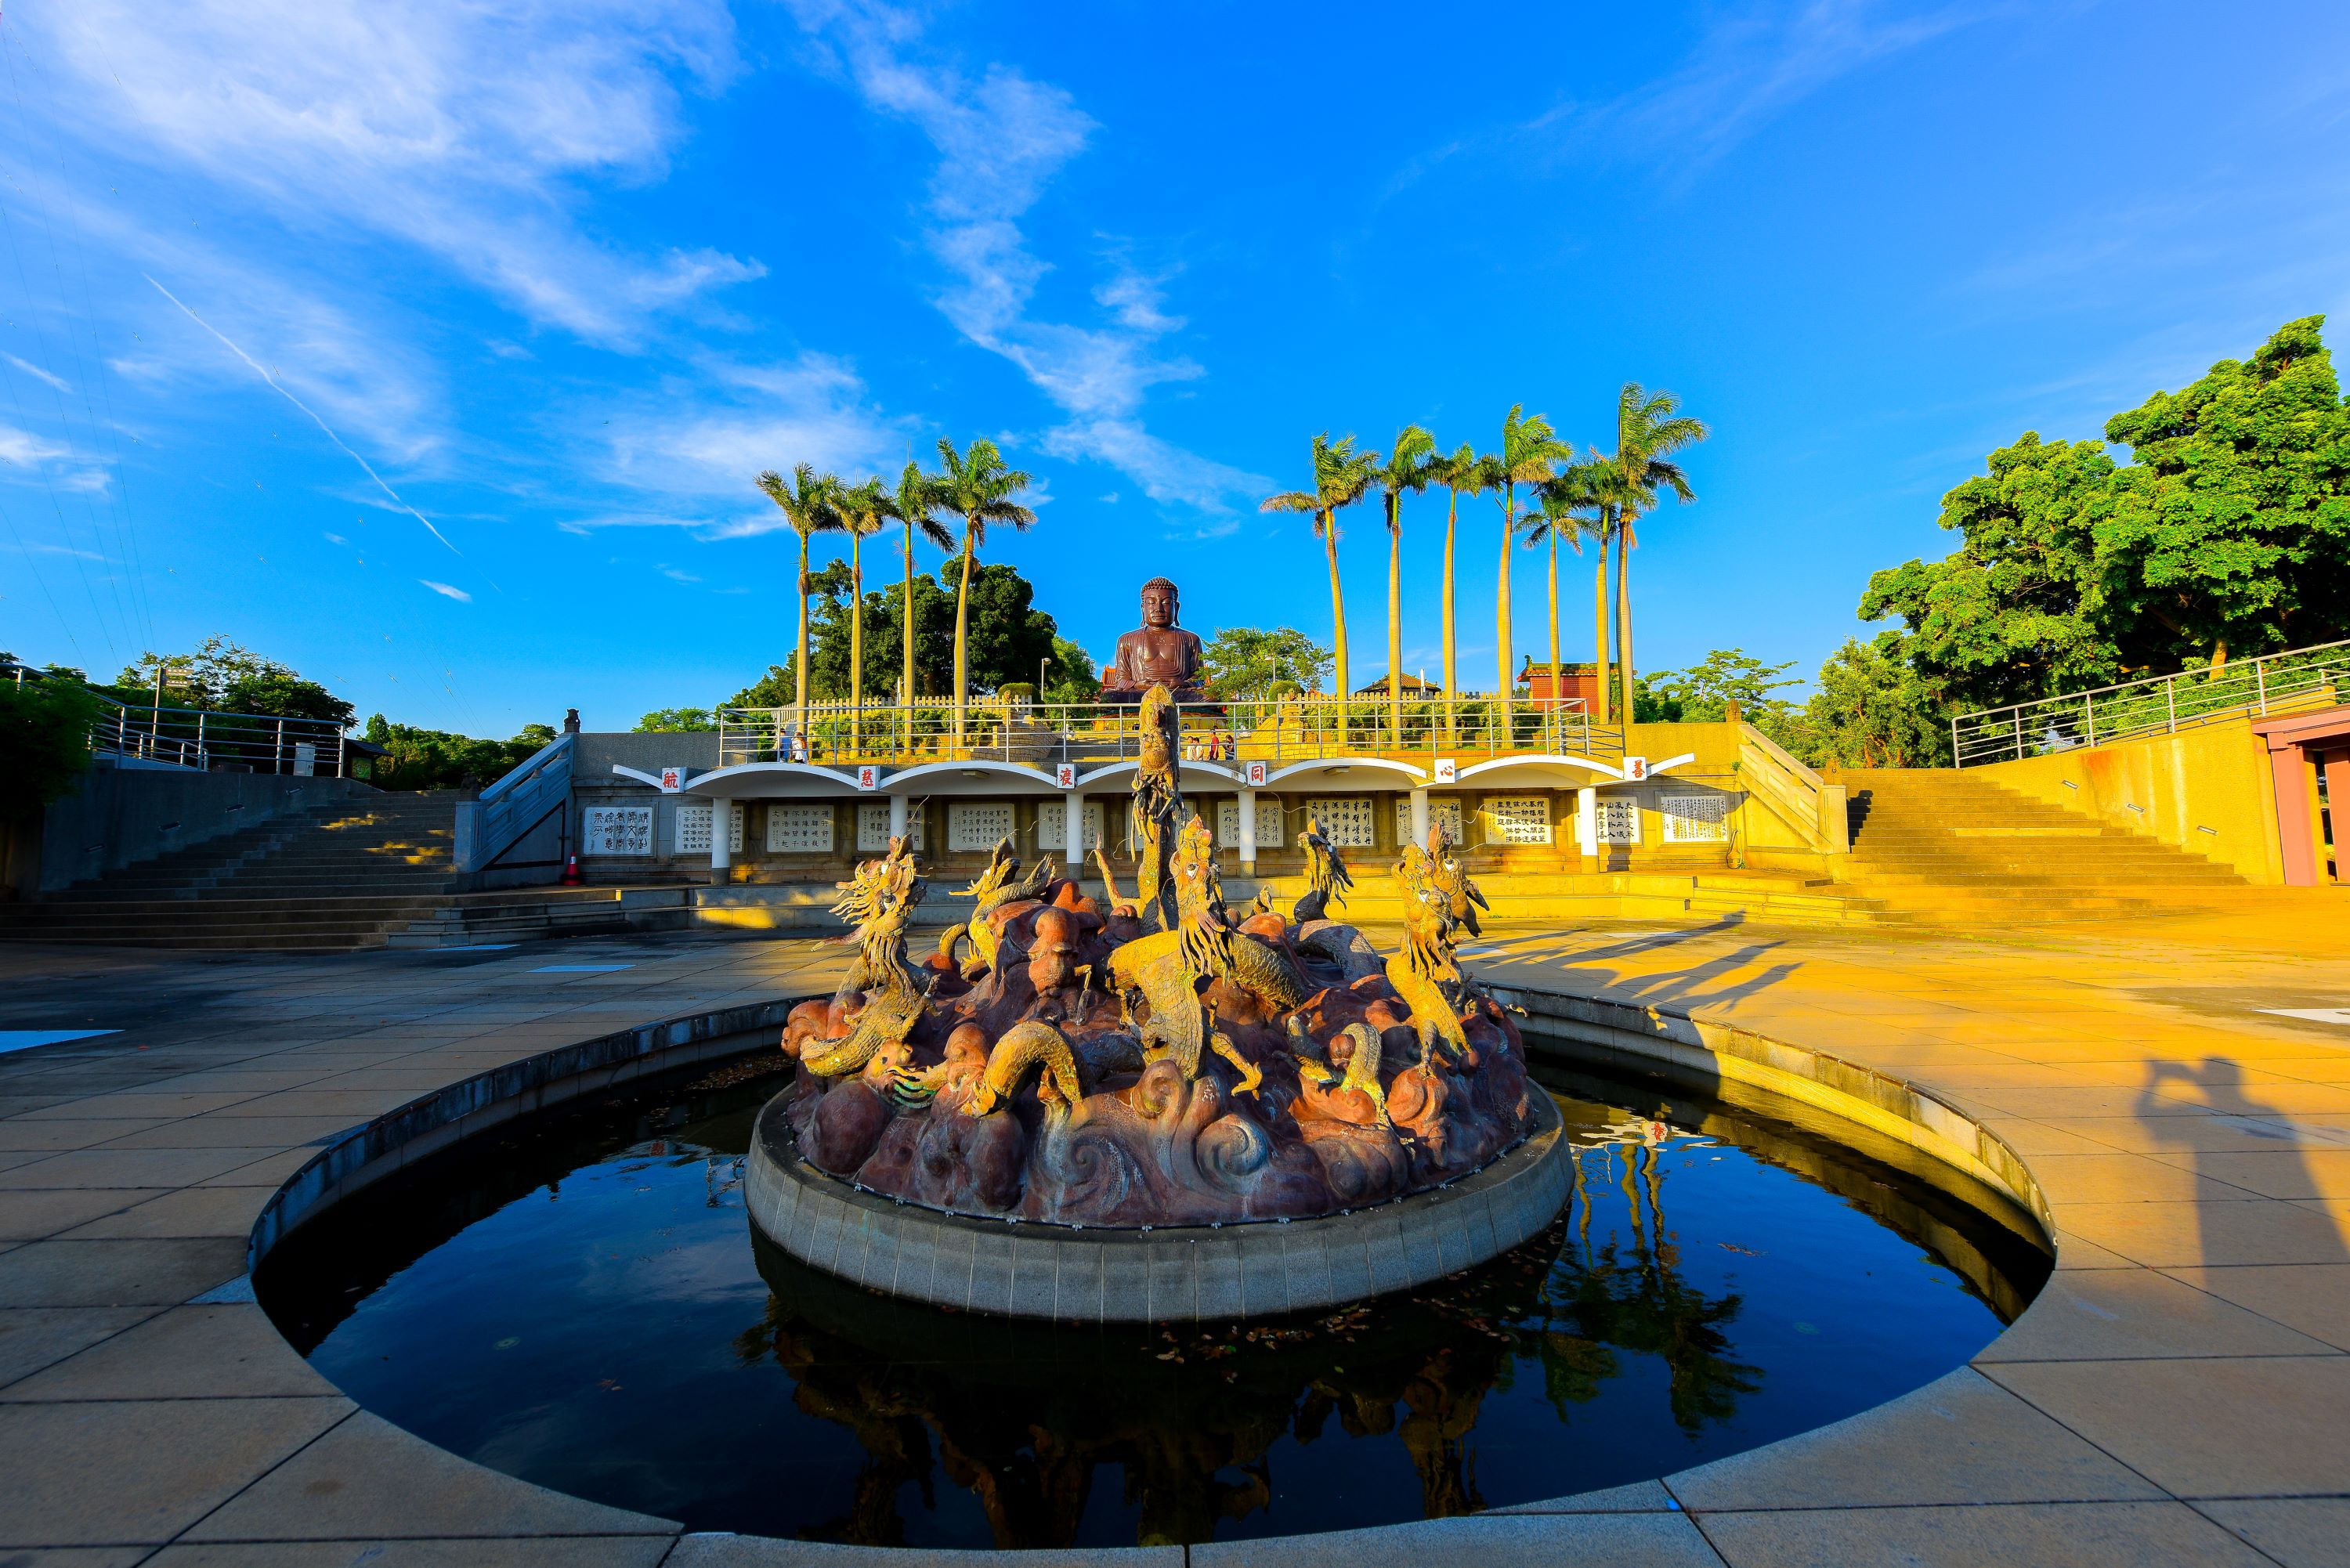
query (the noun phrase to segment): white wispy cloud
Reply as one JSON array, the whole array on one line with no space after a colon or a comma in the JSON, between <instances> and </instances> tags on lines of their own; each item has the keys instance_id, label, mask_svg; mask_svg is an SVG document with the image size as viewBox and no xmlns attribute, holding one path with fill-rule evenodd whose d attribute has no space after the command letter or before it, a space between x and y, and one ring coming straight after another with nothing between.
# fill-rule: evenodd
<instances>
[{"instance_id":1,"label":"white wispy cloud","mask_svg":"<svg viewBox=\"0 0 2350 1568\"><path fill-rule=\"evenodd\" d=\"M910 424L884 417L851 367L842 360L812 354L779 364L706 363L691 392L662 387L611 409L597 428L607 448L604 478L666 500L663 508L618 507L571 522L572 530L631 525L687 526L712 537L738 537L785 527L783 514L754 488L754 477L764 469L786 470L799 462L844 474L892 473L917 444Z\"/></svg>"},{"instance_id":2,"label":"white wispy cloud","mask_svg":"<svg viewBox=\"0 0 2350 1568\"><path fill-rule=\"evenodd\" d=\"M80 138L170 171L187 168L257 197L296 228L328 222L404 240L432 253L527 316L602 344L631 345L653 317L712 289L762 275L761 264L699 247L635 254L592 239L571 216L577 181L639 183L660 177L682 130L681 92L717 90L738 71L731 16L723 0L492 0L458 6L376 0L192 0L161 8L134 0L82 0L31 14L36 44L79 79L57 105Z\"/></svg>"},{"instance_id":3,"label":"white wispy cloud","mask_svg":"<svg viewBox=\"0 0 2350 1568\"><path fill-rule=\"evenodd\" d=\"M4 358L19 369L37 379L60 392L68 392L71 389L64 379L46 369L10 353L0 353L0 358Z\"/></svg>"},{"instance_id":4,"label":"white wispy cloud","mask_svg":"<svg viewBox=\"0 0 2350 1568\"><path fill-rule=\"evenodd\" d=\"M434 580L419 578L419 583L432 592L461 603L471 604L473 597L468 592L451 585Z\"/></svg>"},{"instance_id":5,"label":"white wispy cloud","mask_svg":"<svg viewBox=\"0 0 2350 1568\"><path fill-rule=\"evenodd\" d=\"M70 450L14 426L0 425L0 462L15 466L26 468L71 456Z\"/></svg>"},{"instance_id":6,"label":"white wispy cloud","mask_svg":"<svg viewBox=\"0 0 2350 1568\"><path fill-rule=\"evenodd\" d=\"M1269 481L1191 454L1149 433L1139 418L1146 392L1156 384L1200 378L1201 367L1159 348L1184 322L1163 308L1162 279L1115 263L1112 276L1093 291L1103 321L1091 326L1040 319L1031 313L1036 288L1051 265L1035 254L1020 223L1060 169L1083 151L1097 126L1065 88L1032 79L1015 67L993 63L975 77L920 54L920 23L910 11L850 0L793 0L793 11L828 64L874 109L918 127L939 156L929 183L925 243L950 276L934 303L968 339L1014 363L1066 416L1043 443L1053 455L1101 462L1128 472L1151 499L1227 514L1235 497L1261 493Z\"/></svg>"}]
</instances>

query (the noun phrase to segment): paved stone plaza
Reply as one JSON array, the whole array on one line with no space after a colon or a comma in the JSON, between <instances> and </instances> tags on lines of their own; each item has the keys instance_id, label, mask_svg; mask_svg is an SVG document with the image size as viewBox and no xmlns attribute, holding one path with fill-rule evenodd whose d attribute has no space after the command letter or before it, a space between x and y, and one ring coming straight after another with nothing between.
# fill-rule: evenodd
<instances>
[{"instance_id":1,"label":"paved stone plaza","mask_svg":"<svg viewBox=\"0 0 2350 1568\"><path fill-rule=\"evenodd\" d=\"M1769 1564L1867 1560L2022 1563L2350 1563L2350 935L2301 915L2078 928L2016 940L1777 931L1738 924L1495 932L1471 958L1497 981L1716 1021L1903 1078L1979 1121L2024 1158L2059 1227L2058 1272L2028 1314L1962 1371L1854 1420L1648 1484L1455 1520L1352 1533L1083 1556L1372 1564L1459 1553L1487 1561ZM941 1556L712 1536L545 1491L451 1457L355 1408L283 1343L244 1286L247 1235L277 1187L337 1134L480 1071L622 1028L827 989L845 950L806 940L684 936L532 944L499 950L232 957L16 947L0 951L0 1031L117 1031L0 1054L0 1543L7 1564L785 1563Z\"/></svg>"}]
</instances>

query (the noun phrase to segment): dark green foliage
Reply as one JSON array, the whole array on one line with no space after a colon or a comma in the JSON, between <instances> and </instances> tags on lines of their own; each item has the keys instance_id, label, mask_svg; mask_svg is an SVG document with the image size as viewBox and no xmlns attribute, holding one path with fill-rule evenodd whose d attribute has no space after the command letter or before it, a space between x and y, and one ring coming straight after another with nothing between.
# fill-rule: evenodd
<instances>
[{"instance_id":1,"label":"dark green foliage","mask_svg":"<svg viewBox=\"0 0 2350 1568\"><path fill-rule=\"evenodd\" d=\"M92 763L88 739L101 707L99 699L79 681L61 675L38 680L0 680L0 756L8 760L0 770L0 821L29 820L49 802L67 793Z\"/></svg>"},{"instance_id":2,"label":"dark green foliage","mask_svg":"<svg viewBox=\"0 0 2350 1568\"><path fill-rule=\"evenodd\" d=\"M1332 671L1332 651L1296 628L1283 626L1268 629L1236 626L1221 630L1203 647L1203 684L1211 695L1224 699L1260 698L1317 689Z\"/></svg>"},{"instance_id":3,"label":"dark green foliage","mask_svg":"<svg viewBox=\"0 0 2350 1568\"><path fill-rule=\"evenodd\" d=\"M1803 683L1785 677L1794 661L1772 666L1733 649L1711 651L1702 662L1684 671L1664 670L1636 678L1635 720L1639 722L1719 722L1724 718L1728 701L1738 701L1746 721L1767 730L1766 720L1794 711L1794 705L1774 693Z\"/></svg>"},{"instance_id":4,"label":"dark green foliage","mask_svg":"<svg viewBox=\"0 0 2350 1568\"><path fill-rule=\"evenodd\" d=\"M1090 703L1099 700L1100 680L1091 657L1076 644L1055 634L1046 685L1041 701L1050 703Z\"/></svg>"},{"instance_id":5,"label":"dark green foliage","mask_svg":"<svg viewBox=\"0 0 2350 1568\"><path fill-rule=\"evenodd\" d=\"M305 680L291 669L216 634L192 654L167 656L148 652L124 670L109 694L130 707L151 706L157 701L156 681L159 669L168 672L161 706L318 721L346 726L356 717L354 708L317 682Z\"/></svg>"},{"instance_id":6,"label":"dark green foliage","mask_svg":"<svg viewBox=\"0 0 2350 1568\"><path fill-rule=\"evenodd\" d=\"M389 722L380 712L369 718L363 734L368 741L387 749L388 756L377 763L372 776L380 786L405 791L454 787L470 780L485 786L523 763L556 737L550 725L529 724L511 741L498 742Z\"/></svg>"},{"instance_id":7,"label":"dark green foliage","mask_svg":"<svg viewBox=\"0 0 2350 1568\"><path fill-rule=\"evenodd\" d=\"M1868 643L1850 639L1822 665L1813 696L1795 717L1793 735L1773 735L1800 759L1815 767L1830 763L1873 768L1946 765L1950 760L1950 732L1943 708L1925 679L1903 655L1902 634L1886 630Z\"/></svg>"},{"instance_id":8,"label":"dark green foliage","mask_svg":"<svg viewBox=\"0 0 2350 1568\"><path fill-rule=\"evenodd\" d=\"M1012 681L1035 682L1040 663L1062 647L1053 617L1033 607L1034 587L1009 565L977 563L972 567L969 619L969 678L975 691L992 691ZM837 561L808 577L812 594L810 700L838 701L849 697L850 584L847 564ZM918 574L913 580L918 618L916 680L918 698L947 698L952 686L956 566L949 563L937 577ZM863 654L865 699L877 706L892 702L902 670L905 584L900 579L865 593ZM727 707L788 707L795 701L795 670L789 659L728 700Z\"/></svg>"},{"instance_id":9,"label":"dark green foliage","mask_svg":"<svg viewBox=\"0 0 2350 1568\"><path fill-rule=\"evenodd\" d=\"M1964 540L1953 555L1876 573L1859 610L1865 620L1899 616L1907 633L1875 651L1907 661L1936 715L2046 697L2247 653L2334 641L2350 635L2350 416L2320 337L2323 317L2288 322L2247 362L2222 360L2196 383L2107 421L2106 441L2130 449L2131 462L2118 465L2097 441L2044 442L2032 431L1991 456L1988 474L1971 478L1945 495L1940 522ZM1847 660L1847 676L1869 662Z\"/></svg>"},{"instance_id":10,"label":"dark green foliage","mask_svg":"<svg viewBox=\"0 0 2350 1568\"><path fill-rule=\"evenodd\" d=\"M714 731L720 726L712 711L697 708L669 708L644 714L634 727L634 732L691 732Z\"/></svg>"}]
</instances>

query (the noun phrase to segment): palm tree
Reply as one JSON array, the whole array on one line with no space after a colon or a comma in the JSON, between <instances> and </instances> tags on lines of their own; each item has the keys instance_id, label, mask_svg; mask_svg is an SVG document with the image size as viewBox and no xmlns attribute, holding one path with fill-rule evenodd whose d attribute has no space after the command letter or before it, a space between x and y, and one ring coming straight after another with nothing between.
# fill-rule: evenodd
<instances>
[{"instance_id":1,"label":"palm tree","mask_svg":"<svg viewBox=\"0 0 2350 1568\"><path fill-rule=\"evenodd\" d=\"M914 548L917 534L941 550L952 551L955 542L951 532L935 520L933 514L941 509L938 480L909 459L892 498L890 515L903 525L904 599L902 608L903 634L903 659L899 701L907 711L907 738L910 748L912 736L911 711L915 699L915 666L918 617L914 587L915 569Z\"/></svg>"},{"instance_id":2,"label":"palm tree","mask_svg":"<svg viewBox=\"0 0 2350 1568\"><path fill-rule=\"evenodd\" d=\"M1476 453L1471 444L1464 443L1450 455L1430 458L1430 479L1447 487L1450 493L1444 556L1442 589L1442 667L1448 722L1458 697L1455 661L1455 577L1454 566L1458 503L1461 493L1478 494L1492 488L1495 479L1487 460Z\"/></svg>"},{"instance_id":3,"label":"palm tree","mask_svg":"<svg viewBox=\"0 0 2350 1568\"><path fill-rule=\"evenodd\" d=\"M1400 497L1405 492L1422 493L1433 477L1435 441L1431 433L1416 424L1407 426L1398 436L1394 448L1374 476L1383 493L1387 525L1390 536L1388 611L1388 691L1389 724L1394 744L1401 745L1401 635Z\"/></svg>"},{"instance_id":4,"label":"palm tree","mask_svg":"<svg viewBox=\"0 0 2350 1568\"><path fill-rule=\"evenodd\" d=\"M897 514L896 497L879 476L840 491L835 504L841 525L851 540L851 599L850 691L853 737L861 743L863 654L861 539L876 533Z\"/></svg>"},{"instance_id":5,"label":"palm tree","mask_svg":"<svg viewBox=\"0 0 2350 1568\"><path fill-rule=\"evenodd\" d=\"M1537 484L1552 477L1557 462L1572 456L1572 448L1556 439L1553 427L1543 415L1522 419L1523 405L1513 405L1505 416L1501 450L1490 458L1493 486L1501 490L1504 520L1497 599L1498 674L1497 698L1501 741L1506 744L1512 735L1510 701L1513 683L1513 639L1511 614L1511 551L1517 531L1515 496L1517 484Z\"/></svg>"},{"instance_id":6,"label":"palm tree","mask_svg":"<svg viewBox=\"0 0 2350 1568\"><path fill-rule=\"evenodd\" d=\"M1563 534L1579 555L1583 536L1593 537L1598 556L1595 589L1595 662L1598 701L1597 722L1609 723L1607 577L1607 542L1610 525L1610 472L1593 452L1590 461L1575 463L1538 488L1543 517L1527 531L1530 545L1548 537L1551 548L1551 572L1554 696L1558 665L1555 548L1558 536Z\"/></svg>"},{"instance_id":7,"label":"palm tree","mask_svg":"<svg viewBox=\"0 0 2350 1568\"><path fill-rule=\"evenodd\" d=\"M1349 691L1348 648L1337 556L1338 532L1335 515L1340 508L1357 503L1371 486L1380 460L1376 452L1356 453L1351 434L1333 444L1326 431L1314 438L1312 456L1315 489L1278 493L1261 502L1261 512L1311 513L1315 533L1325 544L1333 601L1335 681L1343 717L1345 696Z\"/></svg>"},{"instance_id":8,"label":"palm tree","mask_svg":"<svg viewBox=\"0 0 2350 1568\"><path fill-rule=\"evenodd\" d=\"M990 523L1004 524L1023 532L1035 522L1035 513L1014 499L1032 483L1031 474L1007 468L993 442L983 437L972 441L966 453L958 453L951 441L942 438L938 442L945 471L938 479L937 505L962 517L953 660L954 741L959 747L964 737L968 691L968 612L971 575L975 550L983 544Z\"/></svg>"},{"instance_id":9,"label":"palm tree","mask_svg":"<svg viewBox=\"0 0 2350 1568\"><path fill-rule=\"evenodd\" d=\"M1708 437L1709 430L1700 420L1679 413L1679 400L1670 392L1650 393L1638 382L1627 382L1619 391L1616 451L1598 459L1608 468L1616 521L1617 660L1626 722L1635 718L1633 645L1628 592L1628 555L1637 545L1635 522L1657 505L1659 488L1669 488L1680 503L1694 501L1694 493L1679 465L1668 460L1672 452Z\"/></svg>"},{"instance_id":10,"label":"palm tree","mask_svg":"<svg viewBox=\"0 0 2350 1568\"><path fill-rule=\"evenodd\" d=\"M788 485L775 471L762 472L757 480L758 486L784 512L800 544L796 589L799 613L796 646L795 734L806 738L810 659L808 603L810 587L809 556L811 541L816 534L838 530L842 525L836 504L840 489L839 480L832 474L818 475L809 463L802 462L795 466L793 484Z\"/></svg>"}]
</instances>

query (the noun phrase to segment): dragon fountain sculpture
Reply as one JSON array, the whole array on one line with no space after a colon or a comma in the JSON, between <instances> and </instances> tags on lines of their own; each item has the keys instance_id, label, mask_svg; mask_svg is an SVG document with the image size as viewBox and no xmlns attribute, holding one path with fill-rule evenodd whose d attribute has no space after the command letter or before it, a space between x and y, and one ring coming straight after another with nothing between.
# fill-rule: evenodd
<instances>
[{"instance_id":1,"label":"dragon fountain sculpture","mask_svg":"<svg viewBox=\"0 0 2350 1568\"><path fill-rule=\"evenodd\" d=\"M1526 1135L1534 1113L1516 1025L1461 967L1455 939L1485 904L1440 834L1405 847L1393 870L1406 909L1404 946L1382 961L1361 933L1326 916L1354 881L1341 852L1314 822L1302 836L1309 890L1286 915L1264 900L1237 913L1224 902L1213 833L1182 799L1173 705L1159 690L1141 704L1144 745L1130 803L1136 898L1121 898L1104 847L1093 850L1106 896L1097 898L1045 860L1025 873L1008 838L968 888L972 911L917 963L907 959L907 929L925 888L904 840L845 882L835 911L852 924L857 955L836 994L795 1008L782 1044L797 1067L787 1111L803 1160L872 1191L954 1212L1071 1224L1180 1225L1326 1214L1441 1184L1492 1159Z\"/></svg>"}]
</instances>

